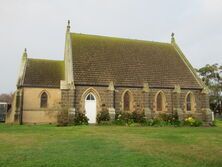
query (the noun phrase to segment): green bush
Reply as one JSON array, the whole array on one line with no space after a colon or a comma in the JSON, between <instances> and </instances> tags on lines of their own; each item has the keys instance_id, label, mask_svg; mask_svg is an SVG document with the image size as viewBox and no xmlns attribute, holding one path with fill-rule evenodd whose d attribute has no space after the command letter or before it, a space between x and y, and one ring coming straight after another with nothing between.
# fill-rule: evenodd
<instances>
[{"instance_id":1,"label":"green bush","mask_svg":"<svg viewBox=\"0 0 222 167\"><path fill-rule=\"evenodd\" d=\"M135 123L142 123L146 121L145 117L145 113L143 112L138 111L134 111L133 113L132 111L131 118Z\"/></svg>"},{"instance_id":2,"label":"green bush","mask_svg":"<svg viewBox=\"0 0 222 167\"><path fill-rule=\"evenodd\" d=\"M140 124L143 126L153 126L154 124L154 119L151 119L147 120L144 122Z\"/></svg>"},{"instance_id":3,"label":"green bush","mask_svg":"<svg viewBox=\"0 0 222 167\"><path fill-rule=\"evenodd\" d=\"M102 126L110 126L115 123L112 122L110 121L102 121L97 125Z\"/></svg>"},{"instance_id":4,"label":"green bush","mask_svg":"<svg viewBox=\"0 0 222 167\"><path fill-rule=\"evenodd\" d=\"M103 122L109 122L110 121L110 117L109 112L107 108L103 107L101 112L98 113L97 118L97 123L100 124Z\"/></svg>"},{"instance_id":5,"label":"green bush","mask_svg":"<svg viewBox=\"0 0 222 167\"><path fill-rule=\"evenodd\" d=\"M191 117L186 118L183 123L184 123L185 126L191 126L195 127L202 126L203 122L202 124L202 121L196 119L190 116Z\"/></svg>"},{"instance_id":6,"label":"green bush","mask_svg":"<svg viewBox=\"0 0 222 167\"><path fill-rule=\"evenodd\" d=\"M175 114L161 114L151 119L147 120L144 121L146 122L142 122L142 125L145 126L181 126L181 121L179 121L177 113L173 113Z\"/></svg>"},{"instance_id":7,"label":"green bush","mask_svg":"<svg viewBox=\"0 0 222 167\"><path fill-rule=\"evenodd\" d=\"M217 120L214 120L214 122L213 120L211 124L210 122L210 126L215 127L217 126Z\"/></svg>"},{"instance_id":8,"label":"green bush","mask_svg":"<svg viewBox=\"0 0 222 167\"><path fill-rule=\"evenodd\" d=\"M168 123L169 124L174 125L178 125L176 124L180 123L179 118L177 112L176 113L168 114L160 114L159 116L161 120Z\"/></svg>"},{"instance_id":9,"label":"green bush","mask_svg":"<svg viewBox=\"0 0 222 167\"><path fill-rule=\"evenodd\" d=\"M132 118L132 114L128 112L119 112L115 115L117 115L115 121L113 123L117 125L128 125L128 126L132 124L133 122L134 124L134 120Z\"/></svg>"},{"instance_id":10,"label":"green bush","mask_svg":"<svg viewBox=\"0 0 222 167\"><path fill-rule=\"evenodd\" d=\"M80 112L76 112L73 120L73 124L76 125L88 125L88 120L89 120L85 115L84 113Z\"/></svg>"},{"instance_id":11,"label":"green bush","mask_svg":"<svg viewBox=\"0 0 222 167\"><path fill-rule=\"evenodd\" d=\"M112 122L114 125L124 126L127 125L126 121L119 119L117 119Z\"/></svg>"},{"instance_id":12,"label":"green bush","mask_svg":"<svg viewBox=\"0 0 222 167\"><path fill-rule=\"evenodd\" d=\"M62 110L58 112L57 117L57 126L61 126L76 125L87 125L88 123L88 118L85 116L86 115L80 112L76 112L75 114L69 114L69 110L67 109L62 109Z\"/></svg>"}]
</instances>

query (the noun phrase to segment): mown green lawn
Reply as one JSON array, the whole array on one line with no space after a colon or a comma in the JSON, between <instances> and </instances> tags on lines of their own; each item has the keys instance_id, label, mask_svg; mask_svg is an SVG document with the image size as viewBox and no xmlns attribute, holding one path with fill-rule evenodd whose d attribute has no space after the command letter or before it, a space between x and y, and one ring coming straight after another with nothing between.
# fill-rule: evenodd
<instances>
[{"instance_id":1,"label":"mown green lawn","mask_svg":"<svg viewBox=\"0 0 222 167\"><path fill-rule=\"evenodd\" d=\"M132 127L110 126L88 126L66 127L58 127L51 125L25 125L21 126L17 125L8 125L0 124L0 167L56 167L58 166L69 167L73 166L78 167L107 167L111 166L120 167L134 167L138 166L165 167L211 167L222 167L222 126L210 128L196 128L182 127L178 128L170 127Z\"/></svg>"}]
</instances>

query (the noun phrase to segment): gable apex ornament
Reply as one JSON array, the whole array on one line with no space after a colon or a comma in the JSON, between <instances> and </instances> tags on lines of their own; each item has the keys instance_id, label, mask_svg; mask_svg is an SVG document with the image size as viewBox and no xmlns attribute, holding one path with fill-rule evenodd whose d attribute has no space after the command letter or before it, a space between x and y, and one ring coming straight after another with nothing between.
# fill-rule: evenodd
<instances>
[{"instance_id":1,"label":"gable apex ornament","mask_svg":"<svg viewBox=\"0 0 222 167\"><path fill-rule=\"evenodd\" d=\"M181 89L180 85L176 84L178 85L175 85L173 92L174 93L181 93Z\"/></svg>"},{"instance_id":2,"label":"gable apex ornament","mask_svg":"<svg viewBox=\"0 0 222 167\"><path fill-rule=\"evenodd\" d=\"M70 26L71 28L70 24L70 20L68 20L67 31L70 31Z\"/></svg>"},{"instance_id":3,"label":"gable apex ornament","mask_svg":"<svg viewBox=\"0 0 222 167\"><path fill-rule=\"evenodd\" d=\"M175 33L172 32L171 37L171 43L175 43Z\"/></svg>"},{"instance_id":4,"label":"gable apex ornament","mask_svg":"<svg viewBox=\"0 0 222 167\"><path fill-rule=\"evenodd\" d=\"M28 56L27 53L27 49L25 47L24 52L22 57L23 61L25 58L26 60Z\"/></svg>"},{"instance_id":5,"label":"gable apex ornament","mask_svg":"<svg viewBox=\"0 0 222 167\"><path fill-rule=\"evenodd\" d=\"M150 92L149 84L148 83L144 83L143 86L143 92L148 93Z\"/></svg>"}]
</instances>

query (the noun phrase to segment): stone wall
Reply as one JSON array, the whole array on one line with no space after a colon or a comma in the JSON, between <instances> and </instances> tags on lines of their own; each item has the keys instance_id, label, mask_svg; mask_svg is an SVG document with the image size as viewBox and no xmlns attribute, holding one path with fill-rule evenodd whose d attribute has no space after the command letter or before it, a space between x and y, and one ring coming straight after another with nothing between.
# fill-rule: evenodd
<instances>
[{"instance_id":1,"label":"stone wall","mask_svg":"<svg viewBox=\"0 0 222 167\"><path fill-rule=\"evenodd\" d=\"M107 86L96 86L92 87L86 86L75 86L74 89L58 89L36 88L23 88L23 123L55 123L56 119L57 111L61 104L62 107L67 107L73 109L72 111L77 111L84 112L84 107L85 99L89 92L95 95L97 102L97 112L101 111L101 107L105 104L109 111L116 112L123 111L123 96L124 92L129 91L133 97L132 103L132 107L131 111L142 110L146 112L148 118L154 117L154 116L159 114L155 109L155 98L156 94L160 91L160 89L150 89L146 91L142 88L130 88L116 87L115 91ZM164 94L166 98L166 104L167 104L165 113L171 114L173 112L178 112L181 120L191 115L208 123L212 121L211 114L209 107L209 99L208 95L200 90L188 90L183 89L176 93L174 89L161 89ZM195 101L196 103L194 112L186 112L185 109L186 104L185 101L185 97L191 91L195 97ZM48 109L40 109L40 97L42 92L46 91L48 95ZM13 122L9 118L9 122ZM13 118L11 115L8 117Z\"/></svg>"},{"instance_id":2,"label":"stone wall","mask_svg":"<svg viewBox=\"0 0 222 167\"><path fill-rule=\"evenodd\" d=\"M101 111L101 107L104 103L107 108L115 108L116 113L123 110L123 95L126 90L130 91L132 95L133 99L133 107L132 111L139 109L144 110L149 109L150 113L150 117L152 117L159 113L155 111L155 95L161 90L164 94L166 98L166 109L165 113L171 113L176 111L180 111L180 116L182 120L190 115L191 115L199 119L204 120L211 120L211 118L206 118L206 115L204 109L209 108L208 95L203 94L200 90L194 90L182 89L179 94L175 94L174 89L149 89L149 92L143 92L143 88L131 88L115 87L115 91L111 91L105 86L96 86L92 87L86 86L76 86L75 88L74 107L76 111L84 112L84 104L86 95L91 92L96 96L97 102L97 112ZM186 95L190 92L192 92L195 98L195 112L186 112L185 108L186 104L185 101Z\"/></svg>"},{"instance_id":3,"label":"stone wall","mask_svg":"<svg viewBox=\"0 0 222 167\"><path fill-rule=\"evenodd\" d=\"M61 98L61 93L60 89L40 88L24 88L23 91L23 123L55 123L57 120L57 112L60 106ZM40 99L42 92L46 92L48 95L48 107L43 109L44 108L40 108Z\"/></svg>"}]
</instances>

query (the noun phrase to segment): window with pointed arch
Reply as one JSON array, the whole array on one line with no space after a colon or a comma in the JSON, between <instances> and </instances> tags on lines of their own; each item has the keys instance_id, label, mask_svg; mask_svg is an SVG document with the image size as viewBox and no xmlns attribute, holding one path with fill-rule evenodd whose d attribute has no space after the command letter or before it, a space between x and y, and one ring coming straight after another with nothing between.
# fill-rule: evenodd
<instances>
[{"instance_id":1,"label":"window with pointed arch","mask_svg":"<svg viewBox=\"0 0 222 167\"><path fill-rule=\"evenodd\" d=\"M95 100L94 94L93 96L91 93L87 95L86 100Z\"/></svg>"},{"instance_id":2,"label":"window with pointed arch","mask_svg":"<svg viewBox=\"0 0 222 167\"><path fill-rule=\"evenodd\" d=\"M185 108L187 112L192 112L196 109L194 108L195 106L195 98L193 94L194 93L188 92L187 96L186 94L185 103Z\"/></svg>"},{"instance_id":3,"label":"window with pointed arch","mask_svg":"<svg viewBox=\"0 0 222 167\"><path fill-rule=\"evenodd\" d=\"M162 112L160 111L165 111L166 107L166 99L164 94L161 90L160 92L158 92L156 96L156 101L155 99L156 103L156 111Z\"/></svg>"},{"instance_id":4,"label":"window with pointed arch","mask_svg":"<svg viewBox=\"0 0 222 167\"><path fill-rule=\"evenodd\" d=\"M131 107L131 103L132 99L131 95L129 91L127 91L124 93L123 100L123 110L126 111L130 111Z\"/></svg>"},{"instance_id":5,"label":"window with pointed arch","mask_svg":"<svg viewBox=\"0 0 222 167\"><path fill-rule=\"evenodd\" d=\"M42 93L40 99L41 97L40 102L40 108L47 108L48 106L48 96L46 92L44 92Z\"/></svg>"}]
</instances>

